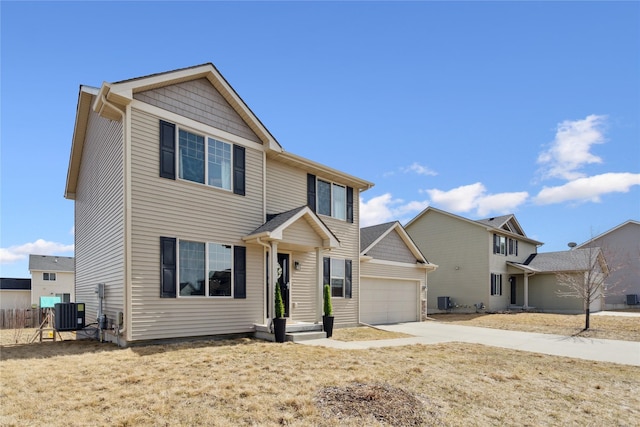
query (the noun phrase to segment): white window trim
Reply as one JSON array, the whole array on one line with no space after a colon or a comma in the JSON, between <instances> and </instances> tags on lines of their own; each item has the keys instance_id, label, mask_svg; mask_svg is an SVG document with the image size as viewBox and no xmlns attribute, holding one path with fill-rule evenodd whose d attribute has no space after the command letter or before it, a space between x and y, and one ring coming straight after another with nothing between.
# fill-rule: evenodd
<instances>
[{"instance_id":1,"label":"white window trim","mask_svg":"<svg viewBox=\"0 0 640 427\"><path fill-rule=\"evenodd\" d=\"M234 143L206 132L202 132L182 125L176 124L175 129L175 162L176 180L196 185L204 186L229 193L233 193L234 183L234 175L233 171L234 163ZM204 138L204 183L197 182L186 179L180 177L180 130L199 136ZM209 160L208 162L209 152L208 138L221 142L230 146L230 151L231 155L230 160L230 175L229 179L230 185L229 189L208 184Z\"/></svg>"},{"instance_id":2,"label":"white window trim","mask_svg":"<svg viewBox=\"0 0 640 427\"><path fill-rule=\"evenodd\" d=\"M57 274L54 272L43 272L42 280L45 281L56 281L57 279ZM47 278L45 278L45 275L47 275ZM53 275L53 279L51 278Z\"/></svg>"},{"instance_id":3,"label":"white window trim","mask_svg":"<svg viewBox=\"0 0 640 427\"><path fill-rule=\"evenodd\" d=\"M347 221L347 186L333 181L317 177L316 180L316 204L317 208L316 211L319 211L320 201L319 197L318 184L321 181L330 184L330 206L331 214L329 215L318 213L318 215L326 216L342 221ZM334 211L334 186L340 187L344 189L344 208L343 217L337 217Z\"/></svg>"},{"instance_id":4,"label":"white window trim","mask_svg":"<svg viewBox=\"0 0 640 427\"><path fill-rule=\"evenodd\" d=\"M186 299L198 298L227 299L234 299L234 291L235 287L234 280L234 245L217 242L206 242L189 239L177 239L176 246L176 271L177 281L176 298L188 298ZM197 243L203 243L205 246L205 284L204 295L180 295L180 242L182 241ZM227 296L221 296L209 295L209 283L208 279L209 265L209 244L216 244L230 247L231 251L231 295Z\"/></svg>"}]
</instances>

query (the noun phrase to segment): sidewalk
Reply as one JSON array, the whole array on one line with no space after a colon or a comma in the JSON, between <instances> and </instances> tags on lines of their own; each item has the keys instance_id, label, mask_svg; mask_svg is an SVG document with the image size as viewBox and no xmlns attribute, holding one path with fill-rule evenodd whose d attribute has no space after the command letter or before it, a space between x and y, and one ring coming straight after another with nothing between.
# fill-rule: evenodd
<instances>
[{"instance_id":1,"label":"sidewalk","mask_svg":"<svg viewBox=\"0 0 640 427\"><path fill-rule=\"evenodd\" d=\"M547 334L522 332L441 323L436 321L428 321L376 326L380 329L408 334L413 337L386 340L351 342L343 342L330 339L322 339L299 342L305 345L322 346L340 349L366 349L417 344L431 344L453 342L464 342L538 353L597 361L617 363L636 366L640 366L640 342L596 339Z\"/></svg>"}]
</instances>

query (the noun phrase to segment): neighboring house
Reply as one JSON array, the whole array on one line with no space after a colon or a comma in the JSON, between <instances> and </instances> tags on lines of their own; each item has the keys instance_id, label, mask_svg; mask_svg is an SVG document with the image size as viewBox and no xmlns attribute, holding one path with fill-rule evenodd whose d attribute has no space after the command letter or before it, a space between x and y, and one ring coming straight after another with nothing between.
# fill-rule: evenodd
<instances>
[{"instance_id":1,"label":"neighboring house","mask_svg":"<svg viewBox=\"0 0 640 427\"><path fill-rule=\"evenodd\" d=\"M605 309L625 308L630 303L640 300L640 221L629 220L577 246L577 248L600 247L603 253L611 272L606 281L608 286L605 296Z\"/></svg>"},{"instance_id":2,"label":"neighboring house","mask_svg":"<svg viewBox=\"0 0 640 427\"><path fill-rule=\"evenodd\" d=\"M282 284L288 326L296 322L317 323L321 321L323 283L331 283L336 326L356 325L359 321L359 194L374 184L285 151L213 65L206 64L114 83L104 83L100 88L80 87L65 196L75 201L76 300L85 303L87 319L106 316L117 337L107 333L105 338L124 344L146 340L254 332L257 325L268 324L273 315L275 281Z\"/></svg>"},{"instance_id":3,"label":"neighboring house","mask_svg":"<svg viewBox=\"0 0 640 427\"><path fill-rule=\"evenodd\" d=\"M0 278L0 309L26 309L31 308L31 279L21 278Z\"/></svg>"},{"instance_id":4,"label":"neighboring house","mask_svg":"<svg viewBox=\"0 0 640 427\"><path fill-rule=\"evenodd\" d=\"M510 277L516 277L518 272L529 280L528 306L540 311L563 313L580 313L584 311L585 299L571 296L560 297L562 293L576 293L582 282L585 289L593 289L590 307L591 312L602 311L602 294L600 286L595 286L603 278L597 277L608 272L606 261L600 248L589 248L565 251L533 254L522 263L508 261L509 265L513 267L509 272L514 274ZM558 283L558 273L571 283L573 287L568 287ZM517 298L517 305L526 305L522 298ZM517 295L523 295L522 287L518 284Z\"/></svg>"},{"instance_id":5,"label":"neighboring house","mask_svg":"<svg viewBox=\"0 0 640 427\"><path fill-rule=\"evenodd\" d=\"M360 232L360 322L368 324L378 324L417 321L422 321L426 317L427 285L427 273L434 271L438 267L428 262L398 221L362 228Z\"/></svg>"},{"instance_id":6,"label":"neighboring house","mask_svg":"<svg viewBox=\"0 0 640 427\"><path fill-rule=\"evenodd\" d=\"M454 309L461 312L473 312L483 307L489 311L505 310L513 306L527 307L528 278L523 272L511 272L508 262L524 262L531 254L535 254L542 243L527 237L514 215L507 215L475 221L434 208L428 207L405 225L406 230L423 254L439 266L437 270L430 274L427 300L428 312L448 311Z\"/></svg>"},{"instance_id":7,"label":"neighboring house","mask_svg":"<svg viewBox=\"0 0 640 427\"><path fill-rule=\"evenodd\" d=\"M31 305L41 307L41 297L59 297L61 302L71 302L75 301L74 277L75 277L75 263L73 257L52 256L44 255L35 255L31 254L29 257L29 269L32 275L31 282Z\"/></svg>"}]
</instances>

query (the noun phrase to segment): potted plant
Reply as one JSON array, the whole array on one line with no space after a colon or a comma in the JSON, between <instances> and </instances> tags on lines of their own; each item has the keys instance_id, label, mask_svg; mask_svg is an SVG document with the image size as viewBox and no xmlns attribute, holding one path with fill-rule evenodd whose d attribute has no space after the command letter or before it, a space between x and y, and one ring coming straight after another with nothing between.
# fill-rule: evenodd
<instances>
[{"instance_id":1,"label":"potted plant","mask_svg":"<svg viewBox=\"0 0 640 427\"><path fill-rule=\"evenodd\" d=\"M334 321L332 305L330 291L331 293L330 285L325 283L323 293L323 309L324 313L323 318L323 328L326 334L329 339L332 335Z\"/></svg>"},{"instance_id":2,"label":"potted plant","mask_svg":"<svg viewBox=\"0 0 640 427\"><path fill-rule=\"evenodd\" d=\"M284 316L284 305L281 294L280 285L276 283L275 290L275 316L273 320L273 324L275 337L275 341L281 343L285 342L286 332L286 319Z\"/></svg>"}]
</instances>

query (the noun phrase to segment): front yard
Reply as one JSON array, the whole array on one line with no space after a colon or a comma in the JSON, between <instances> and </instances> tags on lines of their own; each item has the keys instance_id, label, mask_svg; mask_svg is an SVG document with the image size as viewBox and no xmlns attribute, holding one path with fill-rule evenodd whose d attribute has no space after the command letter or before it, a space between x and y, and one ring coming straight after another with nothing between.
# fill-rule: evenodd
<instances>
[{"instance_id":1,"label":"front yard","mask_svg":"<svg viewBox=\"0 0 640 427\"><path fill-rule=\"evenodd\" d=\"M640 418L640 376L636 367L542 355L468 344L447 344L347 351L291 344L276 344L247 339L219 341L197 341L166 345L152 345L122 349L92 341L71 341L26 345L6 345L2 347L0 361L0 425L183 425L446 425L577 425L581 424L630 425ZM377 333L364 333L368 340Z\"/></svg>"}]
</instances>

